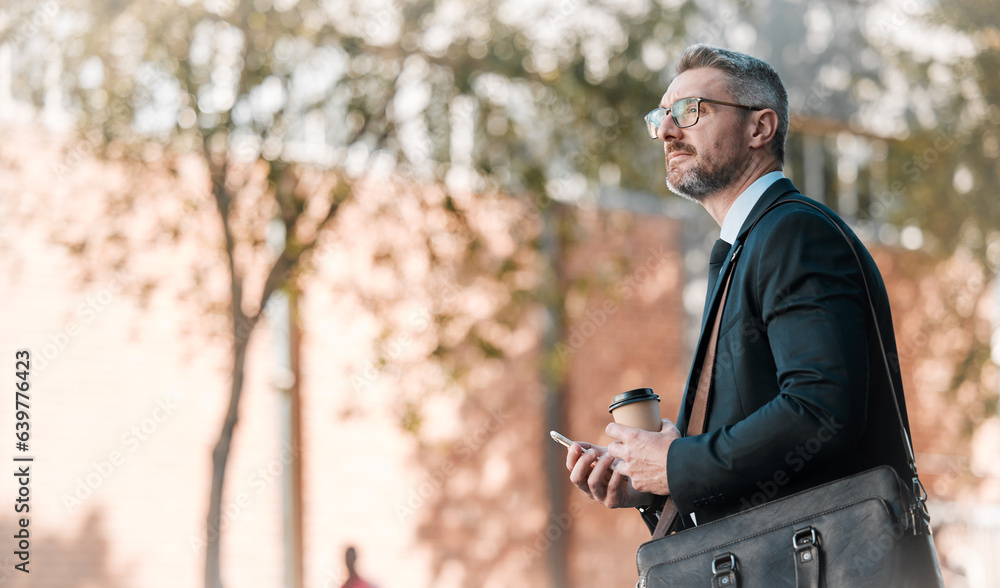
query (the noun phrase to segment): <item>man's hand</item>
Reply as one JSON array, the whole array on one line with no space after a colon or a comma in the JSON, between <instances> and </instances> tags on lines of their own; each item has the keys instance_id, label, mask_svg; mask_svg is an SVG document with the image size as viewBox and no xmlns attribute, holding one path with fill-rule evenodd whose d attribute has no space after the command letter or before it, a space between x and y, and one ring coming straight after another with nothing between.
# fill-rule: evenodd
<instances>
[{"instance_id":1,"label":"man's hand","mask_svg":"<svg viewBox=\"0 0 1000 588\"><path fill-rule=\"evenodd\" d=\"M615 465L616 475L627 476L631 481L631 486L637 491L667 496L670 492L666 466L669 447L674 440L681 437L678 428L668 419L662 419L661 432L652 432L611 423L606 427L606 433L611 437L618 440L608 447L607 454L621 461Z\"/></svg>"},{"instance_id":2,"label":"man's hand","mask_svg":"<svg viewBox=\"0 0 1000 588\"><path fill-rule=\"evenodd\" d=\"M610 469L615 459L607 452L607 448L586 443L576 442L569 447L566 464L571 473L570 480L591 498L610 508L635 507L649 505L654 497L650 494L636 491L627 478L617 471L618 465L615 470Z\"/></svg>"}]
</instances>

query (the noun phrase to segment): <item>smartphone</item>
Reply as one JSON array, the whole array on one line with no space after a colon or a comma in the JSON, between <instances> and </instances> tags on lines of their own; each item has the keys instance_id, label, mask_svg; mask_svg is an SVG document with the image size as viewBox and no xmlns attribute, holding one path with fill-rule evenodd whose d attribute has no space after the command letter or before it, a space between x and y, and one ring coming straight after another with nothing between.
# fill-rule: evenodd
<instances>
[{"instance_id":1,"label":"smartphone","mask_svg":"<svg viewBox=\"0 0 1000 588\"><path fill-rule=\"evenodd\" d=\"M550 433L551 438L555 441L564 446L568 448L572 445L573 441L561 434L556 431L552 430Z\"/></svg>"},{"instance_id":2,"label":"smartphone","mask_svg":"<svg viewBox=\"0 0 1000 588\"><path fill-rule=\"evenodd\" d=\"M573 441L561 434L556 431L552 430L550 433L551 438L555 441L564 446L568 448L573 444ZM614 470L615 468L614 464L609 465L609 469ZM592 468L595 464L591 464Z\"/></svg>"}]
</instances>

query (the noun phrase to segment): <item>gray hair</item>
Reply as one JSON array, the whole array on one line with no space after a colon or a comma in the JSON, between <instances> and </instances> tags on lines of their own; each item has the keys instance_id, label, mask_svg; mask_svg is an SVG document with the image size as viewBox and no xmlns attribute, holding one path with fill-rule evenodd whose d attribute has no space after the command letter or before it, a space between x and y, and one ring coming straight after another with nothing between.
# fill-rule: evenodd
<instances>
[{"instance_id":1,"label":"gray hair","mask_svg":"<svg viewBox=\"0 0 1000 588\"><path fill-rule=\"evenodd\" d=\"M722 71L728 80L727 89L733 99L748 106L772 109L777 113L778 125L771 147L772 152L780 162L784 163L785 143L789 125L789 114L788 95L778 74L769 64L760 59L743 53L702 44L696 44L687 48L676 65L677 76L688 70L703 68L710 68Z\"/></svg>"}]
</instances>

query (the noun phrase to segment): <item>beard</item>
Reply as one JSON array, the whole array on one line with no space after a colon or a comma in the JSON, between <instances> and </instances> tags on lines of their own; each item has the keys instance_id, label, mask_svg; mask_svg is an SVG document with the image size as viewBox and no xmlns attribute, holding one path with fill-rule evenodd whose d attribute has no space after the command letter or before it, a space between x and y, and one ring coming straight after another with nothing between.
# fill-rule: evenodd
<instances>
[{"instance_id":1,"label":"beard","mask_svg":"<svg viewBox=\"0 0 1000 588\"><path fill-rule=\"evenodd\" d=\"M744 159L740 157L738 153L733 153L727 158L723 159L717 158L713 161L700 159L695 149L688 146L679 146L668 151L668 155L674 152L689 153L694 160L694 165L686 171L671 170L669 160L667 164L666 186L674 193L684 198L701 203L705 198L726 188L731 184L745 165Z\"/></svg>"}]
</instances>

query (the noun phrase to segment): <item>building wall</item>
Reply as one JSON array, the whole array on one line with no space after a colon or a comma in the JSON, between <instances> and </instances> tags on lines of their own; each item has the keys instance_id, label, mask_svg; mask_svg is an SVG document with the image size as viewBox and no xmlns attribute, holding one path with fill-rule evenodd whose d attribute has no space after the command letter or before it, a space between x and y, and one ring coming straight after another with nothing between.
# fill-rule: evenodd
<instances>
[{"instance_id":1,"label":"building wall","mask_svg":"<svg viewBox=\"0 0 1000 588\"><path fill-rule=\"evenodd\" d=\"M684 311L680 300L685 281L680 250L681 222L664 217L641 217L623 212L580 211L577 218L581 231L579 244L568 256L568 273L588 277L593 285L586 289L578 309L569 304L566 342L569 363L565 407L568 436L606 446L611 440L603 431L611 419L608 409L612 396L637 387L651 387L661 398L661 417L676 418L690 353L683 347ZM609 511L574 488L570 489L569 512L576 516L569 545L570 586L589 587L635 584L634 549L650 535L636 511Z\"/></svg>"}]
</instances>

